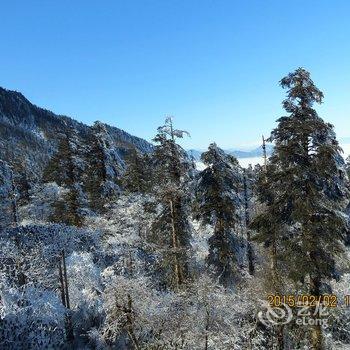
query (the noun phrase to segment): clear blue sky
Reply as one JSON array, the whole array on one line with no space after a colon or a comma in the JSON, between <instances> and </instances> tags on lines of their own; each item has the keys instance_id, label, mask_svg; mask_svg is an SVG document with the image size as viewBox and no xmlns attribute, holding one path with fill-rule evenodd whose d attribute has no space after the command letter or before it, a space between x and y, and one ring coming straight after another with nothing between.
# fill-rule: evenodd
<instances>
[{"instance_id":1,"label":"clear blue sky","mask_svg":"<svg viewBox=\"0 0 350 350\"><path fill-rule=\"evenodd\" d=\"M274 0L226 0L163 0L65 1L13 1L0 1L0 86L20 91L34 103L61 114L65 114L89 124L96 120L100 120L150 140L166 114L174 115L176 126L188 130L192 137L184 143L185 147L204 148L214 140L224 148L260 142L261 133L268 134L281 114L281 102L284 95L277 82L287 73L301 65L311 71L313 79L325 94L325 103L319 110L321 116L335 125L339 137L350 136L350 0Z\"/></svg>"}]
</instances>

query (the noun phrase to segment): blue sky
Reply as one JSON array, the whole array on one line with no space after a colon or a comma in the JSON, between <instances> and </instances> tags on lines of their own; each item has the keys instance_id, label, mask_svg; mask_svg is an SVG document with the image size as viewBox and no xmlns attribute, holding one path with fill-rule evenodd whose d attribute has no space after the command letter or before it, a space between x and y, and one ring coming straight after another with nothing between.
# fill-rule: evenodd
<instances>
[{"instance_id":1,"label":"blue sky","mask_svg":"<svg viewBox=\"0 0 350 350\"><path fill-rule=\"evenodd\" d=\"M335 125L339 137L350 136L350 23L350 2L345 0L297 0L293 1L281 0L230 1L216 0L169 0L77 1L29 1L0 1L0 86L20 91L34 103L58 113L68 115L89 124L96 120L100 120L150 140L166 115L174 115L176 126L189 131L192 137L182 143L187 148L205 148L212 140L225 148L250 145L259 142L263 132L266 136L275 125L275 120L282 114L281 105L284 93L277 83L284 75L300 66L310 70L314 81L325 94L325 102L318 110L322 117Z\"/></svg>"}]
</instances>

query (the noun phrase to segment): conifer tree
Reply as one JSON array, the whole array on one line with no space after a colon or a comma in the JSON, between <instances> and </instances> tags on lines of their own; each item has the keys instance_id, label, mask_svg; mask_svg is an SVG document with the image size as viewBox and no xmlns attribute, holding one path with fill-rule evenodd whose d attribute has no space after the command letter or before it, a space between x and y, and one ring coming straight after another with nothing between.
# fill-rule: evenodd
<instances>
[{"instance_id":1,"label":"conifer tree","mask_svg":"<svg viewBox=\"0 0 350 350\"><path fill-rule=\"evenodd\" d=\"M136 148L132 148L125 158L126 166L126 170L123 176L122 182L125 189L130 192L139 192L144 193L149 191L151 186L151 179L152 175L151 168L151 160L148 154L141 154Z\"/></svg>"},{"instance_id":2,"label":"conifer tree","mask_svg":"<svg viewBox=\"0 0 350 350\"><path fill-rule=\"evenodd\" d=\"M342 214L347 194L345 184L346 178L340 154L340 149L331 124L324 122L313 108L313 103L322 103L323 93L316 87L305 69L301 67L281 80L281 86L287 89L287 97L282 104L288 115L278 119L278 126L272 132L270 139L276 145L267 166L266 181L262 181L259 189L260 199L266 206L266 210L255 218L252 226L259 232L258 239L264 242L271 242L271 234L275 235L277 243L277 260L287 275L294 281L301 284L306 292L317 296L324 292L324 286L336 273L335 258L343 252L342 241L346 232L346 220ZM311 331L311 342L314 349L322 349L322 329L317 325Z\"/></svg>"},{"instance_id":3,"label":"conifer tree","mask_svg":"<svg viewBox=\"0 0 350 350\"><path fill-rule=\"evenodd\" d=\"M109 201L119 192L119 178L121 171L121 167L117 159L114 159L110 153L111 143L106 127L103 123L96 121L92 127L88 140L87 151L86 156L87 168L85 180L85 188L89 197L89 204L92 209L98 211L103 211L106 204Z\"/></svg>"},{"instance_id":4,"label":"conifer tree","mask_svg":"<svg viewBox=\"0 0 350 350\"><path fill-rule=\"evenodd\" d=\"M14 182L18 192L18 204L19 206L23 205L28 204L30 200L31 190L31 182L29 176L25 159L19 158L10 163L13 170L13 174Z\"/></svg>"},{"instance_id":5,"label":"conifer tree","mask_svg":"<svg viewBox=\"0 0 350 350\"><path fill-rule=\"evenodd\" d=\"M198 207L198 214L205 224L213 224L214 228L213 236L209 240L209 255L207 259L208 265L214 267L219 280L224 286L228 286L232 284L235 271L237 270L237 263L235 253L237 242L234 235L234 229L239 221L238 210L240 205L240 201L238 193L240 184L240 177L238 173L238 161L232 156L227 154L214 143L209 146L208 151L202 154L201 159L207 167L199 174L198 197L199 202Z\"/></svg>"},{"instance_id":6,"label":"conifer tree","mask_svg":"<svg viewBox=\"0 0 350 350\"><path fill-rule=\"evenodd\" d=\"M104 141L100 134L104 132L103 124L96 122L91 128L91 132L89 136L89 141L87 159L89 165L88 166L87 175L85 183L85 187L87 192L89 196L89 203L91 208L95 210L99 211L103 210L106 198L103 192L103 185L106 183L107 179L106 158Z\"/></svg>"},{"instance_id":7,"label":"conifer tree","mask_svg":"<svg viewBox=\"0 0 350 350\"><path fill-rule=\"evenodd\" d=\"M0 229L10 226L17 226L19 222L17 201L18 197L18 191L14 179L14 174L12 168L4 161L0 160L0 213L1 211L0 220Z\"/></svg>"},{"instance_id":8,"label":"conifer tree","mask_svg":"<svg viewBox=\"0 0 350 350\"><path fill-rule=\"evenodd\" d=\"M52 157L44 171L43 178L44 182L55 182L66 189L61 200L58 201L55 205L54 214L51 219L55 222L63 222L69 225L81 226L83 221L81 210L83 206L83 194L81 186L81 180L84 167L82 163L82 152L80 142L78 136L74 130L69 129L66 134L62 136L57 151Z\"/></svg>"},{"instance_id":9,"label":"conifer tree","mask_svg":"<svg viewBox=\"0 0 350 350\"><path fill-rule=\"evenodd\" d=\"M158 128L158 133L154 140L157 144L153 156L153 164L155 169L154 178L154 190L157 197L162 204L162 210L153 226L153 232L157 243L163 252L163 261L167 276L168 284L178 289L185 281L188 275L188 261L190 249L190 229L188 219L188 199L186 191L188 176L188 172L190 165L186 153L176 142L176 138L182 138L188 132L173 129L172 118L167 118L164 125Z\"/></svg>"}]
</instances>

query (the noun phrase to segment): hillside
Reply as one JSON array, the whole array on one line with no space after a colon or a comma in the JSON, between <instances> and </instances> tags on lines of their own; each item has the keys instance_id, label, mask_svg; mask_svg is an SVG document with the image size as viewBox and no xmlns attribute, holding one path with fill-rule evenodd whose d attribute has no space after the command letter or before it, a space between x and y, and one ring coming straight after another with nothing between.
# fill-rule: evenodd
<instances>
[{"instance_id":1,"label":"hillside","mask_svg":"<svg viewBox=\"0 0 350 350\"><path fill-rule=\"evenodd\" d=\"M0 159L11 162L15 159L23 163L26 167L29 173L35 178L41 173L49 158L57 148L59 137L70 129L75 130L82 142L86 141L90 131L90 127L71 118L66 116L56 114L33 104L24 96L20 92L8 90L0 87ZM152 145L139 137L133 136L122 130L112 126L105 125L109 135L113 142L112 146L122 159L124 157L127 150L135 147L142 152L150 152L152 149Z\"/></svg>"}]
</instances>

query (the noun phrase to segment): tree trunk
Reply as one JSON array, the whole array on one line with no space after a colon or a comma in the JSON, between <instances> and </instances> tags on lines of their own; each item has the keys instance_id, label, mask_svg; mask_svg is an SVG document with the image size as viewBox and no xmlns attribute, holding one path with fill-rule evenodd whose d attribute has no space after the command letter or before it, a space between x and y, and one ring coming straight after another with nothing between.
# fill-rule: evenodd
<instances>
[{"instance_id":1,"label":"tree trunk","mask_svg":"<svg viewBox=\"0 0 350 350\"><path fill-rule=\"evenodd\" d=\"M267 171L267 160L266 145L266 141L264 137L265 136L262 136L262 140L263 142L262 146L263 152L264 166L264 170L266 174Z\"/></svg>"},{"instance_id":2,"label":"tree trunk","mask_svg":"<svg viewBox=\"0 0 350 350\"><path fill-rule=\"evenodd\" d=\"M139 350L140 348L137 338L134 332L132 314L132 300L130 295L128 293L128 304L126 318L127 316L127 332L136 350Z\"/></svg>"},{"instance_id":3,"label":"tree trunk","mask_svg":"<svg viewBox=\"0 0 350 350\"><path fill-rule=\"evenodd\" d=\"M70 310L70 302L69 297L68 282L66 266L65 255L64 250L62 250L62 258L63 270L64 290L66 305L66 309ZM74 335L72 322L71 318L70 311L69 310L67 314L66 317L66 326L67 340L69 341L73 341L74 339Z\"/></svg>"},{"instance_id":4,"label":"tree trunk","mask_svg":"<svg viewBox=\"0 0 350 350\"><path fill-rule=\"evenodd\" d=\"M317 323L312 329L311 332L311 338L312 350L322 350L324 349L323 342L323 337L321 325Z\"/></svg>"},{"instance_id":5,"label":"tree trunk","mask_svg":"<svg viewBox=\"0 0 350 350\"><path fill-rule=\"evenodd\" d=\"M273 239L271 243L271 269L273 281L273 285L276 291L279 289L279 282L277 268L277 250L275 238L275 233L273 233Z\"/></svg>"},{"instance_id":6,"label":"tree trunk","mask_svg":"<svg viewBox=\"0 0 350 350\"><path fill-rule=\"evenodd\" d=\"M312 349L315 350L323 350L324 348L323 335L322 328L320 322L321 321L319 312L316 312L316 307L312 307L312 313L314 320L315 324L312 328L311 333L311 339ZM320 292L320 288L321 282L319 277L310 277L310 294L319 297L321 293Z\"/></svg>"},{"instance_id":7,"label":"tree trunk","mask_svg":"<svg viewBox=\"0 0 350 350\"><path fill-rule=\"evenodd\" d=\"M66 305L69 310L70 308L70 302L69 297L68 282L66 266L65 255L64 250L62 250L62 257L63 269L63 273L65 289L65 293Z\"/></svg>"},{"instance_id":8,"label":"tree trunk","mask_svg":"<svg viewBox=\"0 0 350 350\"><path fill-rule=\"evenodd\" d=\"M11 205L12 214L13 226L16 227L17 227L19 222L18 215L18 211L16 197L16 188L13 177L13 173L11 170L11 198L12 196Z\"/></svg>"},{"instance_id":9,"label":"tree trunk","mask_svg":"<svg viewBox=\"0 0 350 350\"><path fill-rule=\"evenodd\" d=\"M283 350L285 349L284 344L284 325L279 325L277 331L277 342L278 348L279 350Z\"/></svg>"},{"instance_id":10,"label":"tree trunk","mask_svg":"<svg viewBox=\"0 0 350 350\"><path fill-rule=\"evenodd\" d=\"M174 269L176 288L178 289L179 287L182 283L182 276L181 269L178 256L178 240L175 225L174 208L172 199L169 200L171 216L172 238L172 243L174 251Z\"/></svg>"},{"instance_id":11,"label":"tree trunk","mask_svg":"<svg viewBox=\"0 0 350 350\"><path fill-rule=\"evenodd\" d=\"M277 257L276 236L276 232L272 232L272 236L271 249L270 255L271 255L270 269L271 267L272 277L273 281L272 282L275 289L277 288L278 290L278 284L277 263ZM267 160L266 145L266 141L263 135L262 138L262 145L263 153L264 165L263 169L265 174L265 182L267 182Z\"/></svg>"},{"instance_id":12,"label":"tree trunk","mask_svg":"<svg viewBox=\"0 0 350 350\"><path fill-rule=\"evenodd\" d=\"M206 307L206 317L205 334L205 345L204 350L208 350L208 335L210 318L208 307Z\"/></svg>"},{"instance_id":13,"label":"tree trunk","mask_svg":"<svg viewBox=\"0 0 350 350\"><path fill-rule=\"evenodd\" d=\"M63 275L62 269L61 258L59 260L59 275L60 285L61 297L62 303L64 306L65 307L67 306L66 302L65 293L65 289Z\"/></svg>"},{"instance_id":14,"label":"tree trunk","mask_svg":"<svg viewBox=\"0 0 350 350\"><path fill-rule=\"evenodd\" d=\"M248 229L249 221L249 209L248 190L246 172L244 169L244 189L245 209L245 226L246 230L247 246L247 252L248 270L250 275L254 275L254 270L253 253L251 244L250 240L251 240L250 234L250 230Z\"/></svg>"},{"instance_id":15,"label":"tree trunk","mask_svg":"<svg viewBox=\"0 0 350 350\"><path fill-rule=\"evenodd\" d=\"M27 277L24 273L22 269L23 254L21 251L21 247L20 240L18 234L16 234L15 239L15 243L17 248L20 253L20 254L16 259L16 264L17 278L19 286L23 286L27 281Z\"/></svg>"}]
</instances>

